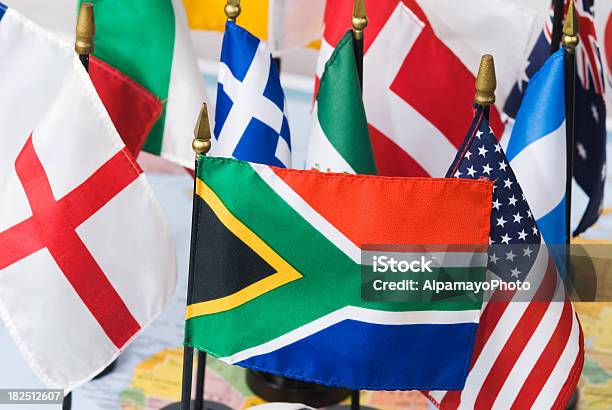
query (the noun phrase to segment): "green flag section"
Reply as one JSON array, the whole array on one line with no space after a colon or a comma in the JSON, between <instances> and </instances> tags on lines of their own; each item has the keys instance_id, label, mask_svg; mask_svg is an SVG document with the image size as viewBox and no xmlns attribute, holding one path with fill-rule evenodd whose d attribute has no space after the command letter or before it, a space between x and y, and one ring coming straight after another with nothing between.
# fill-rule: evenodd
<instances>
[{"instance_id":1,"label":"green flag section","mask_svg":"<svg viewBox=\"0 0 612 410\"><path fill-rule=\"evenodd\" d=\"M308 144L306 159L306 168L327 171L366 174L376 174L376 169L361 92L355 59L354 42L351 31L348 31L338 44L326 64L324 72L321 78L319 91L313 112L313 125Z\"/></svg>"},{"instance_id":2,"label":"green flag section","mask_svg":"<svg viewBox=\"0 0 612 410\"><path fill-rule=\"evenodd\" d=\"M470 299L409 302L366 301L362 299L362 248L369 244L467 244L480 246L480 257L473 259L467 255L444 258L448 265L434 267L432 275L437 276L442 268L457 271L471 269L482 281L486 266L485 248L488 243L492 183L454 179L399 178L289 170L222 158L203 158L198 165L196 185L198 216L194 248L195 272L192 303L187 307L185 343L205 351L230 363L318 383L363 389L460 388L464 382L481 305L479 300Z\"/></svg>"},{"instance_id":3,"label":"green flag section","mask_svg":"<svg viewBox=\"0 0 612 410\"><path fill-rule=\"evenodd\" d=\"M94 56L128 76L158 98L163 104L163 110L159 119L154 125L144 144L144 150L164 157L186 167L193 167L193 154L190 143L194 124L205 96L203 81L198 68L192 46L184 9L180 0L134 0L127 3L121 0L87 0L93 3L96 27Z\"/></svg>"}]
</instances>

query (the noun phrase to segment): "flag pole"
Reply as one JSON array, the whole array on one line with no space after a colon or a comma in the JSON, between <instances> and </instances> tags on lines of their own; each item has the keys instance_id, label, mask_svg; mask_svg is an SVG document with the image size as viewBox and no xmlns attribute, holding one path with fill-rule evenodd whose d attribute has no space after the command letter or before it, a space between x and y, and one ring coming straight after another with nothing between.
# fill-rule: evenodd
<instances>
[{"instance_id":1,"label":"flag pole","mask_svg":"<svg viewBox=\"0 0 612 410\"><path fill-rule=\"evenodd\" d=\"M358 77L361 90L363 94L363 69L364 47L364 31L368 24L365 0L355 0L353 6L353 12L351 21L353 38L354 40L354 50ZM351 410L360 410L360 390L353 390L351 393Z\"/></svg>"},{"instance_id":2,"label":"flag pole","mask_svg":"<svg viewBox=\"0 0 612 410\"><path fill-rule=\"evenodd\" d=\"M562 39L563 25L564 0L553 0L553 20L552 24L551 45L551 54L559 50L560 44Z\"/></svg>"},{"instance_id":3,"label":"flag pole","mask_svg":"<svg viewBox=\"0 0 612 410\"><path fill-rule=\"evenodd\" d=\"M195 246L197 239L198 202L196 193L197 171L200 158L210 150L211 144L211 138L207 107L206 103L203 103L194 131L194 138L192 142L192 147L195 153L195 168L196 176L194 179L194 190L192 212L191 243L189 266L187 298L187 307L193 302L193 296L195 260ZM193 347L188 346L184 346L182 385L181 401L180 410L191 410L192 373L193 367ZM196 382L196 392L200 394L196 396L194 408L203 408L204 373L206 357L204 352L198 351L198 366Z\"/></svg>"},{"instance_id":4,"label":"flag pole","mask_svg":"<svg viewBox=\"0 0 612 410\"><path fill-rule=\"evenodd\" d=\"M354 41L354 46L357 70L361 88L363 89L363 68L364 46L364 31L368 24L367 15L365 5L365 0L355 0L353 8L353 13L351 21Z\"/></svg>"},{"instance_id":5,"label":"flag pole","mask_svg":"<svg viewBox=\"0 0 612 410\"><path fill-rule=\"evenodd\" d=\"M493 56L489 54L486 54L482 56L475 84L476 92L474 99L474 103L482 107L487 118L489 118L490 110L490 106L495 103L496 77L494 60Z\"/></svg>"},{"instance_id":6,"label":"flag pole","mask_svg":"<svg viewBox=\"0 0 612 410\"><path fill-rule=\"evenodd\" d=\"M94 46L93 38L95 33L95 25L93 9L93 3L85 2L80 7L76 25L75 35L75 50L78 54L80 60L86 71L89 71L89 55L93 52ZM62 410L71 410L72 406L71 393L69 392L64 398L62 404ZM111 363L105 370L96 377L106 374L107 370L112 369L113 363Z\"/></svg>"},{"instance_id":7,"label":"flag pole","mask_svg":"<svg viewBox=\"0 0 612 410\"><path fill-rule=\"evenodd\" d=\"M566 274L569 275L570 271L570 257L569 246L571 243L572 234L571 229L571 212L574 152L575 112L575 86L576 68L575 51L579 41L579 24L573 0L571 0L568 7L567 14L563 28L562 44L565 50L565 93L566 127L566 185L565 234L566 244L568 247L566 257Z\"/></svg>"},{"instance_id":8,"label":"flag pole","mask_svg":"<svg viewBox=\"0 0 612 410\"><path fill-rule=\"evenodd\" d=\"M76 34L75 49L86 71L89 71L89 59L94 50L94 43L95 25L93 4L88 2L83 2L80 8L76 26Z\"/></svg>"}]
</instances>

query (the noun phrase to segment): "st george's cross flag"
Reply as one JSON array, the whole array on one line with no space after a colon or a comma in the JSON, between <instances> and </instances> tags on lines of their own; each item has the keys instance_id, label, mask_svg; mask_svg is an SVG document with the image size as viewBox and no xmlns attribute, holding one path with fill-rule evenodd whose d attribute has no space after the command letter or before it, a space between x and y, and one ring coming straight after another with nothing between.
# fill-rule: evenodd
<instances>
[{"instance_id":1,"label":"st george's cross flag","mask_svg":"<svg viewBox=\"0 0 612 410\"><path fill-rule=\"evenodd\" d=\"M464 388L459 391L430 391L426 393L435 405L442 410L467 409L546 409L563 410L576 387L584 362L583 336L580 324L561 278L543 240L530 207L510 164L492 131L482 108L478 108L472 125L465 140L447 174L449 178L476 180L485 179L495 181L490 222L490 242L488 272L491 278L498 278L504 281L520 281L530 283L531 287L528 293L508 290L497 290L483 306L468 374Z\"/></svg>"},{"instance_id":2,"label":"st george's cross flag","mask_svg":"<svg viewBox=\"0 0 612 410\"><path fill-rule=\"evenodd\" d=\"M502 107L506 95L520 73L516 57L525 53L533 19L531 14L507 1L491 0L448 1L386 0L365 0L369 23L364 33L364 74L363 97L378 173L382 175L426 176L442 177L454 157L474 114L470 105L473 98L473 86L480 57L484 52L492 52L504 73L498 75L498 100ZM317 67L317 76L321 78L330 55L350 25L354 0L327 1L324 22L324 32ZM492 126L499 134L503 128L498 109L492 106ZM434 17L437 22L453 21L455 26L433 25ZM444 33L445 41L440 38Z\"/></svg>"},{"instance_id":3,"label":"st george's cross flag","mask_svg":"<svg viewBox=\"0 0 612 410\"><path fill-rule=\"evenodd\" d=\"M104 369L139 332L160 314L172 295L176 280L176 264L168 226L144 174L123 144L74 50L13 10L0 4L0 120L0 295L0 315L15 343L32 369L48 387L68 391L87 381Z\"/></svg>"},{"instance_id":4,"label":"st george's cross flag","mask_svg":"<svg viewBox=\"0 0 612 410\"><path fill-rule=\"evenodd\" d=\"M120 0L86 0L93 3L96 26L94 56L126 75L157 97L163 105L161 114L144 142L144 151L157 155L188 168L193 168L193 153L191 145L193 119L197 118L202 102L206 100L203 79L198 67L188 27L184 7L181 0L135 0L128 4ZM105 105L112 98L115 104L121 104L122 94L109 87L104 87ZM84 1L78 0L79 5Z\"/></svg>"},{"instance_id":5,"label":"st george's cross flag","mask_svg":"<svg viewBox=\"0 0 612 410\"><path fill-rule=\"evenodd\" d=\"M326 67L320 82L319 90L313 111L313 124L307 146L305 168L329 172L343 172L359 174L376 174L376 168L361 91L360 81L358 76L352 31L348 31L339 42L331 56L326 63Z\"/></svg>"},{"instance_id":6,"label":"st george's cross flag","mask_svg":"<svg viewBox=\"0 0 612 410\"><path fill-rule=\"evenodd\" d=\"M443 259L440 269L477 269L484 275L491 208L492 183L486 181L368 176L285 169L223 158L206 157L197 165L197 239L192 250L195 263L193 303L187 306L185 344L207 352L228 363L301 380L354 389L383 390L407 390L435 386L461 390L465 379L482 301L433 301L425 303L362 300L361 285L362 250L365 245L419 245L436 244L477 246L475 252Z\"/></svg>"},{"instance_id":7,"label":"st george's cross flag","mask_svg":"<svg viewBox=\"0 0 612 410\"><path fill-rule=\"evenodd\" d=\"M576 50L575 127L573 183L572 188L572 229L575 236L582 233L595 223L602 211L606 173L606 86L604 54L595 29L592 0L573 0L580 28L578 34L580 40ZM559 115L552 112L558 108L553 108L548 119L539 124L538 109L531 115L535 120L515 134L514 129L502 139L502 145L516 144L513 140L525 140L523 134L534 132L534 136L528 138L541 141L520 150L525 161L513 166L520 182L524 187L535 215L547 241L565 240L558 230L548 235L548 231L555 231L553 224L563 225L565 219L560 201L564 195L565 178L564 163L553 163L565 158L565 144L550 145L554 140L565 136L565 132L561 135L557 127L551 128L552 119L560 119ZM528 118L527 110L533 110L534 106L544 107L559 98L563 99L563 94L559 95L560 89L564 87L562 79L558 80L549 60L552 31L552 18L547 21L527 59L524 71L514 87L504 107L504 112L512 119L510 123ZM529 157L538 158L535 162L540 165L538 174L546 179L547 185L540 184L532 178L532 161ZM550 191L550 195L533 195L527 184L540 185L534 189ZM569 2L565 1L564 14L566 14ZM533 101L536 94L541 101ZM545 164L541 158L548 158ZM565 104L561 100L562 110Z\"/></svg>"},{"instance_id":8,"label":"st george's cross flag","mask_svg":"<svg viewBox=\"0 0 612 410\"><path fill-rule=\"evenodd\" d=\"M283 167L291 167L291 149L290 134L286 110L286 102L281 85L278 66L273 60L267 45L249 32L235 23L227 21L223 41L219 69L214 129L214 137L210 154L214 156L231 157L247 161Z\"/></svg>"}]
</instances>

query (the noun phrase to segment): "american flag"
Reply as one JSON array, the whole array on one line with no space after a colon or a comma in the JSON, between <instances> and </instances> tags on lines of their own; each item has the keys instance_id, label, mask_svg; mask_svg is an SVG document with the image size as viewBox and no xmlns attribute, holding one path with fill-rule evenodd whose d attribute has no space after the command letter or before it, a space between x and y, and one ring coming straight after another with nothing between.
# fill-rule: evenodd
<instances>
[{"instance_id":1,"label":"american flag","mask_svg":"<svg viewBox=\"0 0 612 410\"><path fill-rule=\"evenodd\" d=\"M604 71L593 17L593 0L574 0L580 28L579 33L580 41L576 51L576 77L574 171L575 186L572 199L573 212L576 217L572 226L575 236L585 231L597 221L602 209L606 171L606 116ZM542 66L550 54L552 31L552 10L549 18L528 58L524 72L512 91L504 107L504 112L512 119L516 118L525 90L530 79ZM567 10L569 2L566 0L564 14ZM508 136L511 130L507 126Z\"/></svg>"},{"instance_id":2,"label":"american flag","mask_svg":"<svg viewBox=\"0 0 612 410\"><path fill-rule=\"evenodd\" d=\"M524 292L516 293L498 290L493 296L494 301L484 302L470 367L463 391L430 391L426 393L432 402L441 409L528 409L564 409L577 383L584 362L583 335L571 302L566 296L564 285L546 248L540 246L542 239L523 193L499 143L493 133L482 108L478 108L468 135L446 177L479 179L486 178L494 181L490 236L489 275L506 280L518 280L530 282L533 293L531 301L526 301Z\"/></svg>"}]
</instances>

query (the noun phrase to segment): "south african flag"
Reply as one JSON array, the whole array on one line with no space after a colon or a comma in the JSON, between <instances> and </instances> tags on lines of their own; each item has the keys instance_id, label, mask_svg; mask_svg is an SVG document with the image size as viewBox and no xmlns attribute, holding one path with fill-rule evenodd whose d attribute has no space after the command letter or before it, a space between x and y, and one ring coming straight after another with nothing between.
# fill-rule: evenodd
<instances>
[{"instance_id":1,"label":"south african flag","mask_svg":"<svg viewBox=\"0 0 612 410\"><path fill-rule=\"evenodd\" d=\"M488 244L492 189L491 182L460 179L409 178L338 174L283 169L222 158L202 158L198 164L195 232L193 253L194 267L193 303L187 306L185 344L207 352L229 363L297 379L353 389L384 390L455 390L463 387L470 361L481 304L480 300L410 302L368 301L362 297L362 249L367 245L464 244L484 246ZM486 257L476 259L457 254L444 260L449 269L477 269L484 277ZM477 267L466 260L478 260Z\"/></svg>"}]
</instances>

